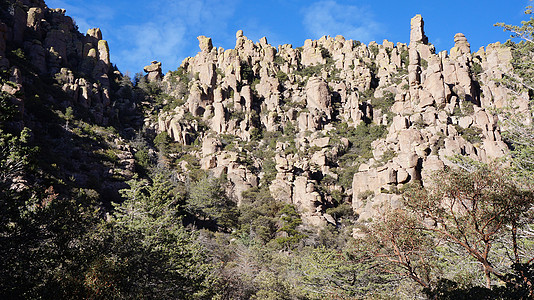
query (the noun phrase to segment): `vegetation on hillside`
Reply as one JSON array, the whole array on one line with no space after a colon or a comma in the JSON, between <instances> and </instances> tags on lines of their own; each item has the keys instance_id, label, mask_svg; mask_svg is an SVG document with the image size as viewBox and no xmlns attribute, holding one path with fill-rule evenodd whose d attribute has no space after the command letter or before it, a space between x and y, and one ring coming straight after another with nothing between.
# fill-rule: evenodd
<instances>
[{"instance_id":1,"label":"vegetation on hillside","mask_svg":"<svg viewBox=\"0 0 534 300\"><path fill-rule=\"evenodd\" d=\"M325 212L335 220L318 229L304 224L296 206L273 199L269 186L276 178L276 151L308 157L320 150L313 147L296 149L294 124L289 121L281 131L257 130L248 142L228 134L221 137L223 149L237 152L237 160L260 178L259 184L242 193L239 206L227 191L233 188L226 176L216 177L199 167L200 139L192 134L190 145L177 145L166 132L158 133L142 125L145 118L153 121L159 112L172 110L183 103L189 78L182 68L173 73L181 92L173 96L166 94L157 83L150 83L140 76L133 84L129 77L110 71L115 108L108 127L97 125L89 109L64 105L49 98L67 99L58 78L37 77L23 49L10 49L10 62L35 83L26 88L25 113L19 110L13 95L0 92L0 294L1 299L412 299L530 299L534 298L534 237L533 233L534 177L534 142L532 117L502 113L506 141L513 150L507 159L486 165L457 157L457 167L435 173L429 184L414 183L402 190L403 209L385 207L371 224L358 223L348 199L354 173L372 157L372 142L385 136L387 128L367 120L354 127L339 121L329 133L329 147L338 147L338 160L330 166L333 173L316 179L318 191L330 197ZM502 82L532 92L532 32L533 18L521 26L502 25L527 41L514 45L514 69L519 71ZM296 74L304 78L329 69L331 80L336 80L336 70L330 58L325 64L299 70ZM394 102L393 95L387 94L381 99L371 98L370 103L383 111L389 123L387 111ZM183 123L194 123L200 130L206 127L202 118L185 115ZM255 78L250 65L244 64L243 74L251 83ZM478 140L479 131L463 131L465 139ZM0 84L11 84L7 72L2 72ZM275 77L287 82L288 75L280 70ZM130 160L136 161L131 169L123 165ZM395 153L387 152L382 156L389 160ZM379 49L371 48L374 56ZM232 118L243 118L236 113Z\"/></svg>"}]
</instances>

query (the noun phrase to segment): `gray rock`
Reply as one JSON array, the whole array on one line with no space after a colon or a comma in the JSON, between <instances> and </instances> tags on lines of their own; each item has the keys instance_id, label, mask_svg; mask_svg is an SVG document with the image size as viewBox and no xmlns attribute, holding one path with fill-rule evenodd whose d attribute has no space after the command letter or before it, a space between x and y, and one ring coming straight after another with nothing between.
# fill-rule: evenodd
<instances>
[{"instance_id":1,"label":"gray rock","mask_svg":"<svg viewBox=\"0 0 534 300\"><path fill-rule=\"evenodd\" d=\"M144 67L144 71L147 73L147 79L149 82L160 81L162 77L162 73L161 62L156 61L152 61L150 65Z\"/></svg>"},{"instance_id":2,"label":"gray rock","mask_svg":"<svg viewBox=\"0 0 534 300\"><path fill-rule=\"evenodd\" d=\"M313 77L308 80L306 87L306 101L308 109L316 109L326 114L328 118L331 118L331 97L326 83L322 78Z\"/></svg>"},{"instance_id":3,"label":"gray rock","mask_svg":"<svg viewBox=\"0 0 534 300\"><path fill-rule=\"evenodd\" d=\"M410 43L410 45L417 43L421 43L426 44L428 43L428 39L425 35L424 30L424 22L422 16L418 14L411 19Z\"/></svg>"},{"instance_id":4,"label":"gray rock","mask_svg":"<svg viewBox=\"0 0 534 300\"><path fill-rule=\"evenodd\" d=\"M202 52L207 53L211 52L211 51L213 48L212 39L208 37L202 36L198 36L197 38L199 42L199 48L200 48Z\"/></svg>"}]
</instances>

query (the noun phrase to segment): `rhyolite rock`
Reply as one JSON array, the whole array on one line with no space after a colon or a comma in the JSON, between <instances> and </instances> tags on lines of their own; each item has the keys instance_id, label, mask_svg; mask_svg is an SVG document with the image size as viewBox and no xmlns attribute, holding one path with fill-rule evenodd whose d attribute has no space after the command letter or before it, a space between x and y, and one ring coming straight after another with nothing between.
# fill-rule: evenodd
<instances>
[{"instance_id":1,"label":"rhyolite rock","mask_svg":"<svg viewBox=\"0 0 534 300\"><path fill-rule=\"evenodd\" d=\"M150 82L161 80L162 76L162 73L161 62L156 61L152 61L150 65L144 67L144 70L147 74L147 80Z\"/></svg>"},{"instance_id":2,"label":"rhyolite rock","mask_svg":"<svg viewBox=\"0 0 534 300\"><path fill-rule=\"evenodd\" d=\"M200 167L215 176L226 176L230 184L229 193L239 204L243 199L241 193L252 187L264 189L277 201L295 205L307 226L322 226L327 223L336 224L335 216L326 213L327 209L342 202L350 204L362 222L372 219L385 206L402 208L402 198L394 193L410 182L421 181L426 185L434 172L454 165L449 158L456 155L465 155L475 160L485 162L506 155L508 148L502 140L498 121L491 108L501 107L514 91L496 82L513 69L510 49L500 44L492 44L472 55L466 36L455 34L453 50L437 53L426 35L422 15L416 15L410 22L410 45L385 40L380 44L372 42L367 45L338 36L325 36L317 40L306 40L299 49L289 45L271 46L265 37L253 42L238 30L234 49L215 48L209 37L198 37L200 51L193 57L187 58L181 63L180 76L170 73L164 77L164 92L170 95L183 95L172 110L159 113L157 124L146 124L157 132L166 131L175 142L200 148L192 152L200 160ZM358 136L364 128L384 128L384 134L370 144L369 159L362 162L359 151L354 148L366 137ZM528 108L529 95L521 94L514 100L521 109ZM96 58L100 60L98 45L90 44L89 48L98 51ZM466 130L479 134L475 139L465 134ZM473 71L474 66L481 66L476 78ZM156 72L159 67L153 66L146 71ZM97 32L94 38L101 40Z\"/></svg>"}]
</instances>

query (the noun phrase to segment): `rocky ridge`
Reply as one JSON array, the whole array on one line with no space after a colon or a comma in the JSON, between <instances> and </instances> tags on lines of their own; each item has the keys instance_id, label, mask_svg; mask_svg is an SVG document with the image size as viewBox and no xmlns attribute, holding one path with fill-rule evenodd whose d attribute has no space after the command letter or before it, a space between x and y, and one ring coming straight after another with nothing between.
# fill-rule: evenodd
<instances>
[{"instance_id":1,"label":"rocky ridge","mask_svg":"<svg viewBox=\"0 0 534 300\"><path fill-rule=\"evenodd\" d=\"M147 83L163 91L162 107L147 102L150 111L143 122L148 132L165 133L183 149L169 155L180 177L197 168L210 172L216 177L225 176L230 184L229 192L239 204L243 199L243 193L251 189L266 189L275 200L296 205L307 225L339 224L336 208L350 206L362 222L371 219L385 203L395 206L401 205L399 190L407 183L418 179L425 183L432 172L451 164L449 157L459 154L484 162L505 155L508 149L501 137L498 117L492 110L511 104L523 112L527 110L529 96L525 93L517 95L499 82L506 74L512 72L512 48L496 43L472 52L466 37L461 32L454 36L455 46L449 51L436 52L425 33L423 18L418 15L411 19L410 45L386 41L367 45L339 36L305 41L304 46L281 45L275 48L264 38L255 43L238 30L234 49L215 48L209 37L198 37L200 51L196 56L185 59L178 70L163 76L160 62L154 61L144 69ZM24 110L43 98L57 110L74 107L94 123L106 126L116 121L119 115L136 109L136 97L129 82L119 85L124 78L110 63L108 46L99 28L91 29L85 34L79 33L73 20L61 9L51 9L41 0L8 1L0 22L0 67L4 81L1 88L17 106L21 114L19 129L27 126L44 132L48 130ZM110 142L93 152L109 156L112 164L107 167L83 166L101 175L88 175L79 170L65 173L65 177L74 177L81 186L88 186L94 176L120 177L111 189L118 190L135 172L135 149L118 136L109 134ZM75 147L71 154L86 162L88 153ZM36 88L49 83L60 90L40 89Z\"/></svg>"},{"instance_id":2,"label":"rocky ridge","mask_svg":"<svg viewBox=\"0 0 534 300\"><path fill-rule=\"evenodd\" d=\"M385 202L395 207L402 204L397 192L405 184L418 179L425 183L432 172L452 164L448 158L455 155L465 155L478 161L486 162L504 156L508 150L501 137L498 116L492 113L492 109L507 106L512 91L497 82L505 73L513 71L510 62L513 50L497 42L472 53L466 37L461 32L454 36L455 46L450 50L437 53L425 34L423 18L419 14L411 20L410 45L384 40L382 44L372 42L368 45L339 36L305 41L303 47L295 48L291 45L271 46L264 37L256 44L238 30L235 49L214 48L211 38L198 36L200 51L195 57L186 58L177 71L168 73L160 80L161 65L155 62L145 68L149 81L160 86L168 96L163 110L153 112L153 117L145 119L145 125L157 132L166 132L175 143L197 146L192 148L201 168L219 176L226 176L232 185L231 193L239 203L242 199L242 193L252 188L268 188L274 199L296 205L306 224L321 225L338 222L326 211L330 208L349 203L361 222L371 219ZM529 98L527 94L522 94L514 100L519 109L526 110ZM372 136L370 156L355 145ZM189 170L194 166L178 158L177 162L183 170ZM370 132L381 133L373 136Z\"/></svg>"},{"instance_id":3,"label":"rocky ridge","mask_svg":"<svg viewBox=\"0 0 534 300\"><path fill-rule=\"evenodd\" d=\"M63 91L69 96L63 106L78 105L91 110L96 122L104 125L109 123L109 117L112 113L110 95L110 75L113 71L110 60L109 49L107 41L102 39L102 31L97 28L91 29L84 35L80 33L74 21L66 13L66 9L49 9L43 0L31 0L7 2L7 6L0 23L0 69L10 73L10 81L15 83L17 87L12 87L8 84L2 85L2 91L6 91L13 95L23 91L21 72L19 66L10 66L10 61L7 57L15 52L31 66L30 73L41 78L51 77L57 80ZM19 97L21 109L25 100ZM32 79L27 76L27 81Z\"/></svg>"},{"instance_id":4,"label":"rocky ridge","mask_svg":"<svg viewBox=\"0 0 534 300\"><path fill-rule=\"evenodd\" d=\"M25 0L21 1L5 1L1 2L0 23L0 88L3 98L9 99L19 111L16 122L12 122L13 131L19 131L26 127L32 129L33 141L41 146L40 155L49 156L41 159L43 164L49 163L56 166L58 176L64 181L71 181L78 187L97 189L100 193L109 194L105 191L113 191L111 199L119 200L117 191L125 186L123 181L133 177L135 162L132 150L125 140L115 130L112 134L110 125L118 125L120 115L133 110L134 97L130 80L125 77L111 64L108 44L99 28L89 29L86 34L80 33L73 19L66 15L66 9L50 9L43 0ZM69 107L71 116L65 115Z\"/></svg>"}]
</instances>

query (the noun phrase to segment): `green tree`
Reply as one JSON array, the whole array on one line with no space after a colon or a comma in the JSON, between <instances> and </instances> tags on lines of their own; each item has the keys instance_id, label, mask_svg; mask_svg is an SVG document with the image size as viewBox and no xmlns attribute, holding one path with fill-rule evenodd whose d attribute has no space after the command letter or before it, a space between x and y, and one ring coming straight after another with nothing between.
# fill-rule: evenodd
<instances>
[{"instance_id":1,"label":"green tree","mask_svg":"<svg viewBox=\"0 0 534 300\"><path fill-rule=\"evenodd\" d=\"M439 266L433 264L438 256L437 250L442 247L478 263L485 282L485 288L489 290L493 288L497 280L519 288L524 281L526 286L533 287L534 279L527 272L515 274L522 279L519 282L512 280L510 274L514 274L514 266L529 264L534 260L534 252L526 246L525 229L529 229L529 212L534 202L534 192L530 189L526 189L509 174L509 170L493 165L477 164L469 171L462 169L448 169L435 175L432 182L427 187L413 186L404 193L406 210L395 210L384 214L384 219L372 225L371 234L367 238L371 244L383 245L374 256L382 260L389 270L388 264L399 267L404 270L404 275L414 280L428 290L432 290L440 279ZM530 296L534 290L529 288Z\"/></svg>"},{"instance_id":2,"label":"green tree","mask_svg":"<svg viewBox=\"0 0 534 300\"><path fill-rule=\"evenodd\" d=\"M521 21L521 26L515 25L511 25L503 23L498 23L494 25L502 28L506 32L512 32L511 38L520 38L524 40L529 42L533 42L534 36L534 18L531 16L533 15L532 6L528 6L525 11L525 14L531 18L526 21Z\"/></svg>"},{"instance_id":3,"label":"green tree","mask_svg":"<svg viewBox=\"0 0 534 300\"><path fill-rule=\"evenodd\" d=\"M242 193L243 199L241 204L239 207L239 217L240 233L253 236L258 240L265 244L273 239L278 229L277 226L277 217L282 205L282 204L274 200L267 188L262 188L254 187Z\"/></svg>"},{"instance_id":4,"label":"green tree","mask_svg":"<svg viewBox=\"0 0 534 300\"><path fill-rule=\"evenodd\" d=\"M52 187L43 190L38 186L22 191L13 191L5 203L10 206L5 206L1 213L2 221L7 221L0 229L1 240L0 251L3 257L0 263L0 297L6 299L31 299L54 298L72 299L84 296L83 275L91 256L90 251L91 247L85 247L91 244L87 242L88 234L100 220L99 207L82 191L74 195L64 192L60 194Z\"/></svg>"},{"instance_id":5,"label":"green tree","mask_svg":"<svg viewBox=\"0 0 534 300\"><path fill-rule=\"evenodd\" d=\"M69 129L69 122L74 119L74 115L72 107L71 108L70 106L66 108L65 112L64 116L65 115L66 124L65 125L66 128Z\"/></svg>"},{"instance_id":6,"label":"green tree","mask_svg":"<svg viewBox=\"0 0 534 300\"><path fill-rule=\"evenodd\" d=\"M323 247L319 247L315 248L307 247L295 254L293 259L297 269L292 273L298 276L296 280L301 283L302 287L310 297L312 299L370 299L375 295L386 294L394 288L390 283L396 281L392 275L377 272L377 262L365 251L364 245L358 241L350 241L347 246L340 250Z\"/></svg>"},{"instance_id":7,"label":"green tree","mask_svg":"<svg viewBox=\"0 0 534 300\"><path fill-rule=\"evenodd\" d=\"M534 35L534 19L532 7L528 6L524 13L530 18L521 22L520 26L501 23L494 24L513 34L510 37L523 39L520 43L508 43L512 48L513 57L511 63L514 71L510 74L505 74L504 78L501 82L509 87L514 94L510 100L511 106L501 112L502 124L504 129L503 138L512 145L511 162L517 175L516 178L531 183L534 177L534 162L533 158L534 152L534 123L532 107L530 104L528 111L519 112L514 105L514 98L524 92L528 93L529 97L534 93L534 63L532 59L534 52L533 33Z\"/></svg>"},{"instance_id":8,"label":"green tree","mask_svg":"<svg viewBox=\"0 0 534 300\"><path fill-rule=\"evenodd\" d=\"M296 209L296 207L292 205L287 204L278 212L279 218L279 228L277 232L283 234L275 239L275 240L282 249L288 250L292 248L298 244L306 235L300 232L297 227L302 224L302 220Z\"/></svg>"},{"instance_id":9,"label":"green tree","mask_svg":"<svg viewBox=\"0 0 534 300\"><path fill-rule=\"evenodd\" d=\"M95 262L98 273L98 278L108 276L107 270L112 270L111 275L116 278L116 286L129 298L192 299L209 297L211 293L211 265L208 260L206 250L196 240L196 235L187 231L182 224L184 212L184 196L178 192L178 187L174 184L163 174L155 174L151 182L135 179L129 181L130 188L121 191L125 201L116 207L116 213L107 231L110 247L105 251L106 255Z\"/></svg>"},{"instance_id":10,"label":"green tree","mask_svg":"<svg viewBox=\"0 0 534 300\"><path fill-rule=\"evenodd\" d=\"M166 154L169 152L170 144L172 141L167 132L164 131L160 133L154 138L154 144L157 148L158 150L164 154Z\"/></svg>"},{"instance_id":11,"label":"green tree","mask_svg":"<svg viewBox=\"0 0 534 300\"><path fill-rule=\"evenodd\" d=\"M201 222L196 225L204 224L210 228L214 228L229 229L236 226L236 222L238 218L238 213L236 205L227 195L223 185L223 180L209 176L205 176L196 182L192 183L188 190L186 209Z\"/></svg>"}]
</instances>

